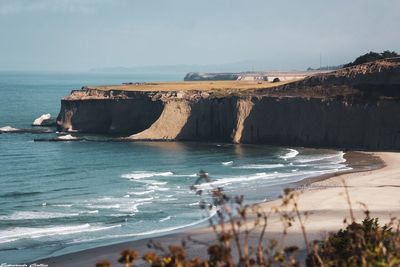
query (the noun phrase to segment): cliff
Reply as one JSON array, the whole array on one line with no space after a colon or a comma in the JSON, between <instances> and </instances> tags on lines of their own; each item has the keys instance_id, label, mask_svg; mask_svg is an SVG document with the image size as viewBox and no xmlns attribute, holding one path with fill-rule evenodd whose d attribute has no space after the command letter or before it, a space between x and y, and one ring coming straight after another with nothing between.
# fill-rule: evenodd
<instances>
[{"instance_id":1,"label":"cliff","mask_svg":"<svg viewBox=\"0 0 400 267\"><path fill-rule=\"evenodd\" d=\"M148 90L144 91L118 90L118 86L99 89L87 88L73 92L61 101L61 110L57 120L59 130L123 135L127 140L178 140L219 141L239 143L256 143L303 146L385 150L400 149L400 60L385 60L339 70L335 72L315 75L299 81L275 86L259 84L247 84L246 88L239 88L228 90L209 89L205 90L186 90L166 91Z\"/></svg>"}]
</instances>

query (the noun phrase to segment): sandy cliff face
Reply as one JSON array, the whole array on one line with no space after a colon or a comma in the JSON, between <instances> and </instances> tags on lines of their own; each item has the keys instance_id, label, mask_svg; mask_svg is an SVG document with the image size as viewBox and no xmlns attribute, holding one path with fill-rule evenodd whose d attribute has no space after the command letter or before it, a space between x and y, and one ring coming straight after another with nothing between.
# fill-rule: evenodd
<instances>
[{"instance_id":1,"label":"sandy cliff face","mask_svg":"<svg viewBox=\"0 0 400 267\"><path fill-rule=\"evenodd\" d=\"M258 143L303 146L372 149L400 149L400 66L391 64L382 66L378 64L370 68L363 66L307 79L303 81L275 88L268 91L258 90L250 91L246 94L211 95L203 91L169 92L135 92L99 91L86 89L74 92L62 101L62 105L58 120L59 130L117 134L132 140L180 140L221 141L239 143Z\"/></svg>"}]
</instances>

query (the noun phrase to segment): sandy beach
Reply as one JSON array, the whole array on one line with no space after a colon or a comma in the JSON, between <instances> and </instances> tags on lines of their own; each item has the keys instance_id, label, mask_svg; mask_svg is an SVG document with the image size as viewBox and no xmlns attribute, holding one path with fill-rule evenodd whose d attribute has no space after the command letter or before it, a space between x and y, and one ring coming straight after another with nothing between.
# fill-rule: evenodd
<instances>
[{"instance_id":1,"label":"sandy beach","mask_svg":"<svg viewBox=\"0 0 400 267\"><path fill-rule=\"evenodd\" d=\"M400 153L384 152L368 153L383 160L385 166L374 170L340 174L326 179L320 179L299 190L299 209L311 212L306 221L307 236L309 240L320 239L327 235L330 231L335 231L344 226L343 219L349 217L349 209L346 201L342 179L346 181L354 213L358 220L364 218L362 203L368 207L372 217L379 217L381 223L387 223L392 216L400 217ZM94 266L97 260L108 259L113 265L117 265L117 260L121 251L126 248L133 248L143 253L148 251L147 244L149 240L140 240L92 249L38 261L38 263L44 263L50 266ZM177 244L189 236L193 239L210 244L213 240L214 236L210 228L200 228L178 233L174 233L154 239L163 244ZM278 214L272 214L269 219L266 237L281 240L282 224ZM298 224L296 223L289 231L284 241L284 245L296 245L304 249L304 241ZM188 253L192 256L197 255L205 257L207 252L204 244L188 242ZM262 208L267 211L280 206L282 200L278 200L262 203ZM258 237L256 232L252 238Z\"/></svg>"}]
</instances>

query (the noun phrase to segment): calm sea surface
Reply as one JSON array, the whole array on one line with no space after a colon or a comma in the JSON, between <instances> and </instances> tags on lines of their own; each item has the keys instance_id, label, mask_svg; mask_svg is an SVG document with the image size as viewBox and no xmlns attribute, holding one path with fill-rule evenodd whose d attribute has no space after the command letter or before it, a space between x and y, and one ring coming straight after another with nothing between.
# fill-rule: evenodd
<instances>
[{"instance_id":1,"label":"calm sea surface","mask_svg":"<svg viewBox=\"0 0 400 267\"><path fill-rule=\"evenodd\" d=\"M199 198L189 189L196 179L196 174L201 170L207 171L214 182L201 186L205 189L215 186L222 186L232 194L245 194L247 200L252 202L275 198L287 184L304 178L347 168L341 151L300 148L212 143L140 142L134 143L88 142L33 142L34 138L55 136L55 133L43 135L33 134L0 134L0 263L22 263L49 256L57 255L126 240L139 239L205 223L205 215L198 207ZM166 81L181 80L184 74L108 74L80 73L72 74L50 73L0 73L0 127L29 128L34 119L45 113L57 116L60 106L60 99L74 89L84 85L111 84L140 81Z\"/></svg>"}]
</instances>

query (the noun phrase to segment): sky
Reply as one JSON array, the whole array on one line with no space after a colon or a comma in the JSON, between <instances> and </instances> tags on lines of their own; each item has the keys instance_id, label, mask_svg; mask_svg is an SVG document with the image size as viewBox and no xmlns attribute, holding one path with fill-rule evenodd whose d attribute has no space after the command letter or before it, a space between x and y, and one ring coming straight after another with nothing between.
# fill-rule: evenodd
<instances>
[{"instance_id":1,"label":"sky","mask_svg":"<svg viewBox=\"0 0 400 267\"><path fill-rule=\"evenodd\" d=\"M301 0L248 0L244 1L228 0L0 0L0 70L13 71L84 71L96 68L171 65L203 65L237 63L247 69L255 67L260 70L301 70L310 67L319 67L321 57L322 65L339 65L353 60L359 55L372 51L394 50L400 53L400 0Z\"/></svg>"}]
</instances>

